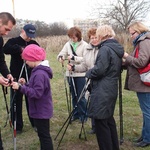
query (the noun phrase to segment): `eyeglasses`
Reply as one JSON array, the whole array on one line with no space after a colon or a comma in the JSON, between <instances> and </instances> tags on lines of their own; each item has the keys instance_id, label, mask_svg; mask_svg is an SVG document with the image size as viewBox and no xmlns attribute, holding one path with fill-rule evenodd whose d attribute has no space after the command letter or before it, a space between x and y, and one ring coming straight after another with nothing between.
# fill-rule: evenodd
<instances>
[{"instance_id":1,"label":"eyeglasses","mask_svg":"<svg viewBox=\"0 0 150 150\"><path fill-rule=\"evenodd\" d=\"M132 37L136 32L136 31L132 33L130 33Z\"/></svg>"}]
</instances>

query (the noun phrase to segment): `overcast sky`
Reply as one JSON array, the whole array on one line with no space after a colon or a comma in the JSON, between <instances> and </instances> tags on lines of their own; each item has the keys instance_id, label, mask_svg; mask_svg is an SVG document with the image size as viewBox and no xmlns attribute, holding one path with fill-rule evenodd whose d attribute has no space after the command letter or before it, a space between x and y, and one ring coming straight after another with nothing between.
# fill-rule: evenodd
<instances>
[{"instance_id":1,"label":"overcast sky","mask_svg":"<svg viewBox=\"0 0 150 150\"><path fill-rule=\"evenodd\" d=\"M41 0L43 1L37 0L14 0L15 6L15 18L21 19L25 19L36 20L45 21L46 23L57 22L66 20L70 21L69 20L77 18L86 18L89 16L90 6L96 2L96 0ZM0 10L3 11L7 11L13 14L12 0L0 0Z\"/></svg>"},{"instance_id":2,"label":"overcast sky","mask_svg":"<svg viewBox=\"0 0 150 150\"><path fill-rule=\"evenodd\" d=\"M92 7L94 7L95 6L97 1L101 3L102 3L103 0L42 0L14 0L15 8L15 18L22 19L36 20L43 21L47 23L59 22L62 21L69 25L70 26L74 25L73 24L72 20L77 18L82 19L91 18L90 13L92 13ZM7 11L13 14L12 0L0 0L0 11ZM148 24L150 24L150 15L148 16L146 20L147 20ZM107 0L105 0L103 1L107 2Z\"/></svg>"}]
</instances>

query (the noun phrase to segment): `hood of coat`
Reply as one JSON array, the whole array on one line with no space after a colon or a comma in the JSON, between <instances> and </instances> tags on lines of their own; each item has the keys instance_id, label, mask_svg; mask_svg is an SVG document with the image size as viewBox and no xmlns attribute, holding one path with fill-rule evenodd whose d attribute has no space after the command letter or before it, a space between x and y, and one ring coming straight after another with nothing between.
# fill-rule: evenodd
<instances>
[{"instance_id":1,"label":"hood of coat","mask_svg":"<svg viewBox=\"0 0 150 150\"><path fill-rule=\"evenodd\" d=\"M113 39L108 39L106 40L101 42L98 46L98 48L103 47L101 46L106 46L112 49L118 56L118 57L122 58L124 54L124 48L123 47L117 40Z\"/></svg>"},{"instance_id":2,"label":"hood of coat","mask_svg":"<svg viewBox=\"0 0 150 150\"><path fill-rule=\"evenodd\" d=\"M45 70L43 71L47 72L48 75L51 80L53 76L52 70L49 66L49 61L47 60L45 60L41 62L37 67L33 68L32 72L35 72L37 70Z\"/></svg>"},{"instance_id":3,"label":"hood of coat","mask_svg":"<svg viewBox=\"0 0 150 150\"><path fill-rule=\"evenodd\" d=\"M150 39L150 32L147 32L141 36L138 40L139 41L137 42L147 39L145 38Z\"/></svg>"}]
</instances>

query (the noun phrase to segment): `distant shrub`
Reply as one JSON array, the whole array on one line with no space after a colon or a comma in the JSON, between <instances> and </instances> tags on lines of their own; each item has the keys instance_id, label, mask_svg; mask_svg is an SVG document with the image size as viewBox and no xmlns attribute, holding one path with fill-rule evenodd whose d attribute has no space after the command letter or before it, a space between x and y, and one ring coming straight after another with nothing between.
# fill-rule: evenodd
<instances>
[{"instance_id":1,"label":"distant shrub","mask_svg":"<svg viewBox=\"0 0 150 150\"><path fill-rule=\"evenodd\" d=\"M61 50L66 42L68 41L68 36L65 36L61 35L63 36L49 36L42 38L44 37L40 38L36 38L36 39L40 45L42 47L47 51L57 52L61 51Z\"/></svg>"},{"instance_id":2,"label":"distant shrub","mask_svg":"<svg viewBox=\"0 0 150 150\"><path fill-rule=\"evenodd\" d=\"M38 37L35 39L40 45L42 47L47 51L49 51L56 52L56 53L60 52L64 45L69 39L67 35L62 35L60 36L52 36L42 37ZM131 41L129 36L125 34L118 34L117 33L116 38L119 42L123 46L125 51L127 52L131 52L133 50L132 41ZM4 38L4 42L5 42L10 38L6 37ZM83 37L86 42L88 40L84 37Z\"/></svg>"}]
</instances>

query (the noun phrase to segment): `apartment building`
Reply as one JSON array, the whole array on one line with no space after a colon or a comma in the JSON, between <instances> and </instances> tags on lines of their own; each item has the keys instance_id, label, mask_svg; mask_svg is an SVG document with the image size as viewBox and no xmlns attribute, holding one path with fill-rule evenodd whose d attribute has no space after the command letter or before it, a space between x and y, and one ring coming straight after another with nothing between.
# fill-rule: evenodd
<instances>
[{"instance_id":1,"label":"apartment building","mask_svg":"<svg viewBox=\"0 0 150 150\"><path fill-rule=\"evenodd\" d=\"M86 35L89 28L94 27L98 27L100 25L100 21L99 20L91 19L74 19L73 22L74 26L75 26L79 27L82 31L83 36L85 36Z\"/></svg>"}]
</instances>

